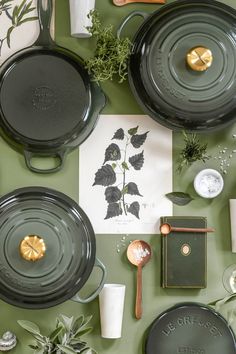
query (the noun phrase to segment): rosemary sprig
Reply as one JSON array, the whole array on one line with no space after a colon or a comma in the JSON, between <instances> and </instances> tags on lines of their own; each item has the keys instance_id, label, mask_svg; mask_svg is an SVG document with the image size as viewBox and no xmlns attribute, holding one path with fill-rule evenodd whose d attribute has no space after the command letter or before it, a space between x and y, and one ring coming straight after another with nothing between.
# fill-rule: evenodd
<instances>
[{"instance_id":1,"label":"rosemary sprig","mask_svg":"<svg viewBox=\"0 0 236 354\"><path fill-rule=\"evenodd\" d=\"M5 12L11 9L11 3L14 1L12 0L1 0L0 3L0 15L4 12Z\"/></svg>"},{"instance_id":2,"label":"rosemary sprig","mask_svg":"<svg viewBox=\"0 0 236 354\"><path fill-rule=\"evenodd\" d=\"M189 166L194 162L199 161L206 162L210 157L207 153L207 143L202 144L199 140L196 134L192 133L188 134L184 131L183 132L184 141L185 145L184 148L181 150L180 155L178 160L178 164L177 171L180 173L184 167L188 167Z\"/></svg>"},{"instance_id":3,"label":"rosemary sprig","mask_svg":"<svg viewBox=\"0 0 236 354\"><path fill-rule=\"evenodd\" d=\"M100 18L98 11L95 10L91 12L89 16L92 22L92 26L87 29L97 41L94 57L87 60L86 63L86 67L91 75L92 74L94 81L101 82L108 80L113 80L114 76L118 75L119 79L119 83L123 82L126 78L128 69L128 60L130 55L131 49L131 41L127 38L119 38L113 34L113 26L111 25L105 26L107 27L102 26Z\"/></svg>"}]
</instances>

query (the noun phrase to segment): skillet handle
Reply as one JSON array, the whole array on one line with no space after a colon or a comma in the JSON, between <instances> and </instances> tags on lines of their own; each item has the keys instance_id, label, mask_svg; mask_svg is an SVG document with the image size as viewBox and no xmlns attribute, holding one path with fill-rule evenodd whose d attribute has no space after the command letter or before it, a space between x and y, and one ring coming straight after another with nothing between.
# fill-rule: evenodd
<instances>
[{"instance_id":1,"label":"skillet handle","mask_svg":"<svg viewBox=\"0 0 236 354\"><path fill-rule=\"evenodd\" d=\"M53 154L48 154L38 153L32 152L28 150L23 150L24 154L26 166L33 172L44 174L46 174L56 172L61 170L64 165L64 163L66 155L67 150L61 151L59 151ZM59 162L57 166L52 168L46 169L42 169L35 167L31 164L31 159L34 157L54 157L59 159Z\"/></svg>"},{"instance_id":2,"label":"skillet handle","mask_svg":"<svg viewBox=\"0 0 236 354\"><path fill-rule=\"evenodd\" d=\"M72 300L76 302L83 303L83 304L88 303L95 299L98 296L102 289L104 285L106 279L107 273L106 269L103 263L97 258L96 257L94 265L102 270L102 278L100 283L97 289L90 295L87 298L83 299L80 297L78 293L70 300Z\"/></svg>"},{"instance_id":3,"label":"skillet handle","mask_svg":"<svg viewBox=\"0 0 236 354\"><path fill-rule=\"evenodd\" d=\"M144 21L147 17L149 17L150 14L142 11L134 11L132 12L123 19L123 20L119 26L117 30L117 36L120 40L121 33L123 29L130 20L134 17L139 16L143 17Z\"/></svg>"},{"instance_id":4,"label":"skillet handle","mask_svg":"<svg viewBox=\"0 0 236 354\"><path fill-rule=\"evenodd\" d=\"M35 43L35 45L40 46L46 46L54 44L54 42L51 37L50 32L50 26L52 15L52 11L53 7L52 0L38 0L37 3L37 7L39 20L40 32L38 37ZM43 5L44 1L46 3L46 7L45 9Z\"/></svg>"}]
</instances>

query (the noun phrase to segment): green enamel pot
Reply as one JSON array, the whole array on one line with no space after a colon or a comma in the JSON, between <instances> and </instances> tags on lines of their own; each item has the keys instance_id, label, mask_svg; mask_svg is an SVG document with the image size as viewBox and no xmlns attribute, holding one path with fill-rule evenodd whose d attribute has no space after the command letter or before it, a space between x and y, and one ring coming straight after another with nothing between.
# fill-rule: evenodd
<instances>
[{"instance_id":1,"label":"green enamel pot","mask_svg":"<svg viewBox=\"0 0 236 354\"><path fill-rule=\"evenodd\" d=\"M51 307L70 299L83 303L90 302L98 295L104 284L106 275L106 269L100 260L96 258L96 246L95 235L91 224L87 216L77 203L63 193L45 187L26 187L14 191L0 198L0 298L13 305L25 308L35 309ZM86 298L80 298L79 291L87 281L94 267L99 267L102 272L101 280L96 290ZM44 243L44 253L38 258L39 250L36 243L30 243L27 238L34 236ZM33 258L28 256L32 254L37 255ZM25 247L21 248L23 241Z\"/></svg>"},{"instance_id":2,"label":"green enamel pot","mask_svg":"<svg viewBox=\"0 0 236 354\"><path fill-rule=\"evenodd\" d=\"M134 95L144 112L149 115L157 122L173 130L186 130L200 132L213 131L232 124L236 119L236 82L235 78L236 66L236 10L222 3L212 0L180 0L168 4L151 14L138 11L130 13L123 21L118 31L118 36L120 36L124 26L135 16L141 16L144 20L134 36L129 65L129 82Z\"/></svg>"}]
</instances>

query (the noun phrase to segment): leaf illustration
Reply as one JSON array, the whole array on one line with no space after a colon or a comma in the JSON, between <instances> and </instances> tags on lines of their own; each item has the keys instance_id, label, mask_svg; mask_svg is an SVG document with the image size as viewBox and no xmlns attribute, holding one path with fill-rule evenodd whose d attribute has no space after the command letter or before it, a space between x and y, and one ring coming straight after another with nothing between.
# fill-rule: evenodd
<instances>
[{"instance_id":1,"label":"leaf illustration","mask_svg":"<svg viewBox=\"0 0 236 354\"><path fill-rule=\"evenodd\" d=\"M122 195L120 189L117 187L109 186L111 187L107 187L105 191L105 198L108 203L114 203L120 200Z\"/></svg>"},{"instance_id":2,"label":"leaf illustration","mask_svg":"<svg viewBox=\"0 0 236 354\"><path fill-rule=\"evenodd\" d=\"M108 186L114 184L116 181L116 175L111 165L107 164L103 166L96 172L95 176L95 180L93 184L93 186L96 185Z\"/></svg>"},{"instance_id":3,"label":"leaf illustration","mask_svg":"<svg viewBox=\"0 0 236 354\"><path fill-rule=\"evenodd\" d=\"M130 141L134 148L138 148L142 146L144 143L147 137L148 132L147 132L143 134L136 134L132 136Z\"/></svg>"},{"instance_id":4,"label":"leaf illustration","mask_svg":"<svg viewBox=\"0 0 236 354\"><path fill-rule=\"evenodd\" d=\"M105 152L105 159L103 164L104 164L108 161L116 161L120 159L121 157L120 149L118 145L114 143L111 143L107 148Z\"/></svg>"},{"instance_id":5,"label":"leaf illustration","mask_svg":"<svg viewBox=\"0 0 236 354\"><path fill-rule=\"evenodd\" d=\"M139 191L137 185L133 182L128 183L125 187L126 193L132 195L137 195L142 196Z\"/></svg>"},{"instance_id":6,"label":"leaf illustration","mask_svg":"<svg viewBox=\"0 0 236 354\"><path fill-rule=\"evenodd\" d=\"M186 205L192 201L193 199L189 194L181 192L173 192L171 193L167 193L165 196L173 203L177 205L182 206Z\"/></svg>"},{"instance_id":7,"label":"leaf illustration","mask_svg":"<svg viewBox=\"0 0 236 354\"><path fill-rule=\"evenodd\" d=\"M129 135L131 135L131 136L137 133L138 129L139 126L132 128L128 130Z\"/></svg>"},{"instance_id":8,"label":"leaf illustration","mask_svg":"<svg viewBox=\"0 0 236 354\"><path fill-rule=\"evenodd\" d=\"M117 164L116 163L112 163L112 167L114 170L117 166Z\"/></svg>"},{"instance_id":9,"label":"leaf illustration","mask_svg":"<svg viewBox=\"0 0 236 354\"><path fill-rule=\"evenodd\" d=\"M140 170L142 168L144 161L144 151L142 151L142 152L131 157L129 159L130 164L132 165L135 170Z\"/></svg>"},{"instance_id":10,"label":"leaf illustration","mask_svg":"<svg viewBox=\"0 0 236 354\"><path fill-rule=\"evenodd\" d=\"M126 162L122 162L122 168L125 170L129 170L129 168Z\"/></svg>"},{"instance_id":11,"label":"leaf illustration","mask_svg":"<svg viewBox=\"0 0 236 354\"><path fill-rule=\"evenodd\" d=\"M131 203L127 210L127 211L135 216L139 219L139 215L140 207L139 203L136 201L132 203Z\"/></svg>"},{"instance_id":12,"label":"leaf illustration","mask_svg":"<svg viewBox=\"0 0 236 354\"><path fill-rule=\"evenodd\" d=\"M112 139L123 140L124 138L124 130L121 128L117 130L114 135Z\"/></svg>"},{"instance_id":13,"label":"leaf illustration","mask_svg":"<svg viewBox=\"0 0 236 354\"><path fill-rule=\"evenodd\" d=\"M117 203L110 203L109 205L108 203L107 214L105 218L106 219L107 219L117 216L122 215L122 209L121 209L119 204Z\"/></svg>"}]
</instances>

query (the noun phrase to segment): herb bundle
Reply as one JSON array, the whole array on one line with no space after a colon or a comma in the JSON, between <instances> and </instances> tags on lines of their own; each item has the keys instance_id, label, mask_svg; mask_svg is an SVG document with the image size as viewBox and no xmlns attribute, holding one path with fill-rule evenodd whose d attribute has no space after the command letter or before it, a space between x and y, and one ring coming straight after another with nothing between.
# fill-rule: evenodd
<instances>
[{"instance_id":1,"label":"herb bundle","mask_svg":"<svg viewBox=\"0 0 236 354\"><path fill-rule=\"evenodd\" d=\"M197 137L197 135L192 133L188 135L184 130L183 132L184 141L185 145L184 148L181 150L179 160L178 158L178 163L177 172L181 172L184 166L188 167L194 162L199 161L206 162L210 157L207 153L207 143L202 144Z\"/></svg>"},{"instance_id":2,"label":"herb bundle","mask_svg":"<svg viewBox=\"0 0 236 354\"><path fill-rule=\"evenodd\" d=\"M99 82L103 82L107 80L113 80L114 76L118 75L119 79L119 83L123 82L126 78L128 69L128 60L130 55L131 49L131 41L127 38L119 38L113 34L113 26L111 25L104 27L101 23L100 17L98 11L95 10L90 13L90 17L92 22L92 26L87 28L88 30L96 40L96 47L94 57L87 60L86 63L86 67L91 75L92 74L94 81Z\"/></svg>"}]
</instances>

